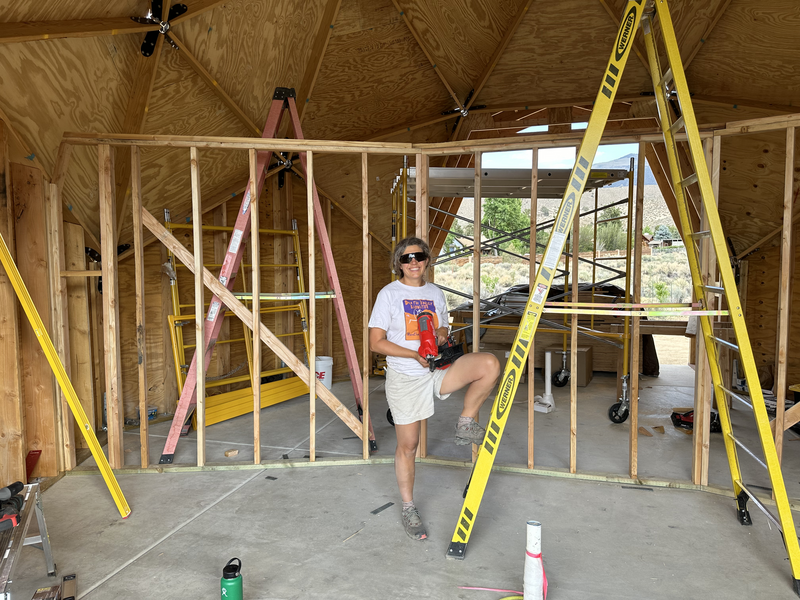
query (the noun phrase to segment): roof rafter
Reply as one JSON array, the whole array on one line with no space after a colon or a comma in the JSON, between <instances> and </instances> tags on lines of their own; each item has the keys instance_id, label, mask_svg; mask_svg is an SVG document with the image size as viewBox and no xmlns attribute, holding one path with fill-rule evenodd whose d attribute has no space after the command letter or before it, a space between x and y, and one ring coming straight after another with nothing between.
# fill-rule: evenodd
<instances>
[{"instance_id":1,"label":"roof rafter","mask_svg":"<svg viewBox=\"0 0 800 600\"><path fill-rule=\"evenodd\" d=\"M485 66L476 83L473 87L473 93L465 109L469 109L473 104L490 77L513 36L521 23L531 5L534 0L523 0L524 3L514 17L508 29L503 36L489 61Z\"/></svg>"},{"instance_id":2,"label":"roof rafter","mask_svg":"<svg viewBox=\"0 0 800 600\"><path fill-rule=\"evenodd\" d=\"M113 17L107 18L6 23L0 23L0 44L50 39L79 38L119 35L156 31L160 28L158 24L143 24L135 22L129 17ZM171 21L169 25L176 25L223 4L226 0L200 0L189 5L187 12Z\"/></svg>"},{"instance_id":3,"label":"roof rafter","mask_svg":"<svg viewBox=\"0 0 800 600\"><path fill-rule=\"evenodd\" d=\"M398 0L392 0L395 7L400 14L419 46L429 61L437 75L440 79L448 92L455 102L459 110L464 110L464 105L458 98L454 91L440 70L437 64L423 42L420 36L412 25L408 17L399 4Z\"/></svg>"},{"instance_id":4,"label":"roof rafter","mask_svg":"<svg viewBox=\"0 0 800 600\"><path fill-rule=\"evenodd\" d=\"M488 113L492 114L507 111L533 111L539 109L565 106L592 105L597 97L592 97L565 99L539 100L513 105L507 105L487 106L483 108L470 110L470 113ZM440 113L384 129L369 136L363 141L380 141L402 133L420 129L441 122L457 118L458 114L448 114L444 115ZM637 100L642 100L640 96L617 98L617 102L631 102Z\"/></svg>"},{"instance_id":5,"label":"roof rafter","mask_svg":"<svg viewBox=\"0 0 800 600\"><path fill-rule=\"evenodd\" d=\"M338 15L342 0L328 0L325 7L321 22L313 43L308 63L306 67L297 98L301 105L299 109L301 124L311 98L313 91L328 45Z\"/></svg>"},{"instance_id":6,"label":"roof rafter","mask_svg":"<svg viewBox=\"0 0 800 600\"><path fill-rule=\"evenodd\" d=\"M164 35L159 35L152 55L148 58L140 53L137 57L136 70L122 128L122 132L138 134L142 132L148 111L152 91L164 43ZM117 212L117 239L123 224L131 190L131 173L130 148L118 148L116 157L114 161L115 193ZM172 0L165 0L163 7L164 13L168 14Z\"/></svg>"},{"instance_id":7,"label":"roof rafter","mask_svg":"<svg viewBox=\"0 0 800 600\"><path fill-rule=\"evenodd\" d=\"M698 41L692 50L684 61L684 71L688 70L689 66L697 54L703 46L714 28L728 8L732 0L723 0L717 9L708 25Z\"/></svg>"},{"instance_id":8,"label":"roof rafter","mask_svg":"<svg viewBox=\"0 0 800 600\"><path fill-rule=\"evenodd\" d=\"M260 137L263 132L258 127L246 114L242 109L225 91L219 84L217 80L206 70L196 57L192 54L181 40L171 31L170 36L178 47L180 51L180 54L194 71L203 81L231 111L249 131Z\"/></svg>"},{"instance_id":9,"label":"roof rafter","mask_svg":"<svg viewBox=\"0 0 800 600\"><path fill-rule=\"evenodd\" d=\"M650 72L650 68L648 60L646 56L646 52L642 47L641 40L635 37L634 36L633 50L648 73ZM598 0L605 10L614 24L619 27L621 20L622 13L617 14L609 4L608 0Z\"/></svg>"}]
</instances>

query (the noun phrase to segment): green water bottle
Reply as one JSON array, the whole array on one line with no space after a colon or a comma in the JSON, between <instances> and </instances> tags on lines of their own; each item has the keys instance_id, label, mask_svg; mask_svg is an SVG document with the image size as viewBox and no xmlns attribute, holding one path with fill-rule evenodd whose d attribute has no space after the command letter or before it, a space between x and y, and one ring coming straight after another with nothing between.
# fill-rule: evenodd
<instances>
[{"instance_id":1,"label":"green water bottle","mask_svg":"<svg viewBox=\"0 0 800 600\"><path fill-rule=\"evenodd\" d=\"M221 600L243 600L243 578L241 574L241 560L238 558L233 558L227 563L223 569L223 574L220 582L221 588Z\"/></svg>"}]
</instances>

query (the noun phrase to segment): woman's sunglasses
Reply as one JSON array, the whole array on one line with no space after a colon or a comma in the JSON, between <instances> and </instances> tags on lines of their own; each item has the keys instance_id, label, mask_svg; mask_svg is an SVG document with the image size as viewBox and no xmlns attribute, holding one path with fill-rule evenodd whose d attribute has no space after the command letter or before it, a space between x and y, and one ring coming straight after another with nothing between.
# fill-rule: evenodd
<instances>
[{"instance_id":1,"label":"woman's sunglasses","mask_svg":"<svg viewBox=\"0 0 800 600\"><path fill-rule=\"evenodd\" d=\"M428 259L427 253L423 252L411 252L400 256L399 261L402 264L409 264L412 260L416 260L418 262L422 262Z\"/></svg>"}]
</instances>

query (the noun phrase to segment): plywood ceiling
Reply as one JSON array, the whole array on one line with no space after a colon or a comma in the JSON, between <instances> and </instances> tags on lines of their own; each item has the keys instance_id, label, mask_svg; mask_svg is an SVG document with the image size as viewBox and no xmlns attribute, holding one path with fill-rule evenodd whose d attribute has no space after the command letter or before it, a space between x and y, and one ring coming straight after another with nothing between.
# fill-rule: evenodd
<instances>
[{"instance_id":1,"label":"plywood ceiling","mask_svg":"<svg viewBox=\"0 0 800 600\"><path fill-rule=\"evenodd\" d=\"M304 115L305 136L324 139L367 139L381 132L405 132L419 124L420 138L438 140L466 133L453 131L456 117L428 123L479 89L473 104L507 108L520 104L592 100L612 44L625 0L441 0L432 3L421 0L184 0L194 15L173 26L188 55L164 45L141 131L154 134L254 135L245 120L262 127L275 86L300 88L304 81L315 81ZM149 1L6 0L0 4L0 110L46 172L51 173L63 131L122 131L131 96L142 84L136 77L142 33L73 37L1 43L21 31L45 31L40 22L66 31L62 21L120 19L147 13ZM673 0L671 5L682 54L690 63L686 74L694 94L733 106L800 105L800 35L800 5L794 0L711 0L704 2ZM189 214L188 152L149 150L143 153L144 204L153 211L169 207L175 216ZM92 150L76 150L65 189L66 203L91 234L98 236L96 158ZM201 175L206 198L246 177L246 156L219 152L201 153ZM640 58L632 54L619 93L635 96L651 87ZM242 112L238 117L190 65L193 59ZM336 187L335 168L326 169L326 186ZM126 241L130 215L121 222L122 241Z\"/></svg>"}]
</instances>

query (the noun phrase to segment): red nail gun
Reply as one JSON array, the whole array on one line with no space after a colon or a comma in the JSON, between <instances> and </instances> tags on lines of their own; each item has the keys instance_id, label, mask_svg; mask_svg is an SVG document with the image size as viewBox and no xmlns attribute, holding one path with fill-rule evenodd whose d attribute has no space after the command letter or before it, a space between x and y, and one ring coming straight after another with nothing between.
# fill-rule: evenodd
<instances>
[{"instance_id":1,"label":"red nail gun","mask_svg":"<svg viewBox=\"0 0 800 600\"><path fill-rule=\"evenodd\" d=\"M422 311L417 316L418 329L420 337L420 347L418 351L421 357L428 361L430 371L432 372L436 369L444 369L448 367L458 358L464 354L463 345L457 345L452 336L448 336L446 342L440 346L437 346L437 339L433 315L430 311Z\"/></svg>"}]
</instances>

